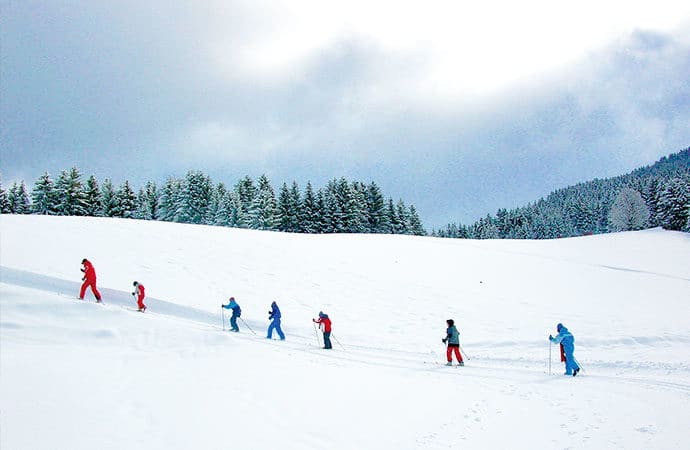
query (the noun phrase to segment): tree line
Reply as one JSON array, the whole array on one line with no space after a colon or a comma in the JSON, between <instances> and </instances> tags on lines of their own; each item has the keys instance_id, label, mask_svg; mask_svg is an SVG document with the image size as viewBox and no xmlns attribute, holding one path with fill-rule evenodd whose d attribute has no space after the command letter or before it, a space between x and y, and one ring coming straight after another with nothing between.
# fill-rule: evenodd
<instances>
[{"instance_id":1,"label":"tree line","mask_svg":"<svg viewBox=\"0 0 690 450\"><path fill-rule=\"evenodd\" d=\"M555 191L548 196L526 206L513 209L499 209L495 215L489 215L469 225L452 223L439 230L432 230L431 235L440 237L482 239L546 239L642 229L660 226L668 230L690 231L690 148L663 158L654 164L636 170L626 175L605 179L598 179Z\"/></svg>"},{"instance_id":2,"label":"tree line","mask_svg":"<svg viewBox=\"0 0 690 450\"><path fill-rule=\"evenodd\" d=\"M256 181L247 175L229 188L223 182L215 183L201 171L189 171L184 178L171 177L161 187L150 180L136 192L127 180L117 187L107 177L101 184L92 174L85 182L78 168L61 171L56 181L46 172L37 179L30 193L24 182L14 183L6 192L0 183L0 212L5 213L129 218L289 232L310 233L376 233L422 235L426 233L414 205L407 206L403 200L386 199L376 183L351 182L343 178L330 180L325 187L315 190L309 181L303 192L295 181L289 186L284 182L277 196L267 176L263 175Z\"/></svg>"}]
</instances>

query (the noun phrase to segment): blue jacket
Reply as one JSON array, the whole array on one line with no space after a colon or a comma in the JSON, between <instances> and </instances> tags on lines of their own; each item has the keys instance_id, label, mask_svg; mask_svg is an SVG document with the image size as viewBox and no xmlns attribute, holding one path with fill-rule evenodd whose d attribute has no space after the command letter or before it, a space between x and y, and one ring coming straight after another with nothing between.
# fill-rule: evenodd
<instances>
[{"instance_id":1,"label":"blue jacket","mask_svg":"<svg viewBox=\"0 0 690 450\"><path fill-rule=\"evenodd\" d=\"M572 354L574 350L574 336L570 333L566 327L559 323L559 328L560 330L557 336L553 337L550 337L551 342L558 344L562 344L565 354Z\"/></svg>"},{"instance_id":2,"label":"blue jacket","mask_svg":"<svg viewBox=\"0 0 690 450\"><path fill-rule=\"evenodd\" d=\"M447 329L447 333L446 340L448 344L459 345L459 333L455 325L453 325Z\"/></svg>"},{"instance_id":3,"label":"blue jacket","mask_svg":"<svg viewBox=\"0 0 690 450\"><path fill-rule=\"evenodd\" d=\"M277 320L281 319L281 313L275 301L271 303L271 311L269 311L269 320Z\"/></svg>"},{"instance_id":4,"label":"blue jacket","mask_svg":"<svg viewBox=\"0 0 690 450\"><path fill-rule=\"evenodd\" d=\"M237 304L235 300L231 300L228 305L223 305L221 306L225 309L232 309L233 311L233 316L238 317L241 315L241 309L239 305Z\"/></svg>"}]
</instances>

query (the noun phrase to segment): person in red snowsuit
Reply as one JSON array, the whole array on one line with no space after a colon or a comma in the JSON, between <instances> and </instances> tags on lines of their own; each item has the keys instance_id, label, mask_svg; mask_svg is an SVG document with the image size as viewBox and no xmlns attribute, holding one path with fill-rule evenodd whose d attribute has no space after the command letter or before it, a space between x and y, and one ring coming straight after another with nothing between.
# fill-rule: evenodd
<instances>
[{"instance_id":1,"label":"person in red snowsuit","mask_svg":"<svg viewBox=\"0 0 690 450\"><path fill-rule=\"evenodd\" d=\"M138 311L144 312L147 309L143 301L145 294L145 287L141 284L134 280L133 285L135 288L135 292L132 292L132 295L137 297Z\"/></svg>"},{"instance_id":2,"label":"person in red snowsuit","mask_svg":"<svg viewBox=\"0 0 690 450\"><path fill-rule=\"evenodd\" d=\"M87 259L83 259L82 262L83 267L81 270L84 274L82 279L84 282L81 287L79 298L83 300L87 287L90 287L92 291L96 298L96 300L99 304L101 301L101 296L96 286L96 279L97 279L95 270L91 262Z\"/></svg>"}]
</instances>

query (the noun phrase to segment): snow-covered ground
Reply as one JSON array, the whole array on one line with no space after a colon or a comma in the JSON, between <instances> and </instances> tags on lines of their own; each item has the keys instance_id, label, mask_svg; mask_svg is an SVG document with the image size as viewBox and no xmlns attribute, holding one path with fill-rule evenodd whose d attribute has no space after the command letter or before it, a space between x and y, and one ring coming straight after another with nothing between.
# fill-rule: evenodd
<instances>
[{"instance_id":1,"label":"snow-covered ground","mask_svg":"<svg viewBox=\"0 0 690 450\"><path fill-rule=\"evenodd\" d=\"M131 220L2 215L0 221L0 449L238 449L593 448L686 448L690 415L690 235L656 230L550 241L476 241L376 235L298 235ZM585 369L578 377L565 377L553 346L553 375L548 375L549 336L561 321L576 335L576 356ZM455 318L468 359L466 367L446 367L442 339L447 318ZM94 263L105 305L97 305L89 291L85 301L76 300L81 276L80 263L85 256ZM220 304L233 294L243 310L240 334L222 331ZM321 350L311 318L323 309L333 319L334 350ZM286 342L265 339L268 307L274 299L282 309ZM130 293L133 279L146 285L148 312L137 313Z\"/></svg>"}]
</instances>

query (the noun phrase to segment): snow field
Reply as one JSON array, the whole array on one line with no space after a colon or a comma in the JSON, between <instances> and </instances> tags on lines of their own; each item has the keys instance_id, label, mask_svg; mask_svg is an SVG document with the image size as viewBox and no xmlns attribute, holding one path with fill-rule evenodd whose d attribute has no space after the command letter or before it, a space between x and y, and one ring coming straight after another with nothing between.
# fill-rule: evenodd
<instances>
[{"instance_id":1,"label":"snow field","mask_svg":"<svg viewBox=\"0 0 690 450\"><path fill-rule=\"evenodd\" d=\"M338 448L677 448L685 445L690 402L690 237L658 230L552 241L462 241L392 236L308 236L127 220L2 215L0 219L0 393L2 400L0 448L85 448ZM587 371L575 378L547 374L548 335L560 320L576 334L576 355ZM443 333L446 317L457 320L462 345L471 357L464 368L444 367ZM80 281L79 262L86 256L94 263L106 305L75 300ZM240 334L222 332L219 305L234 294L253 333L240 321ZM320 350L311 320L321 308L334 320L334 351ZM265 340L266 312L273 299L281 306L286 342ZM146 285L148 312L136 313L129 292L134 278ZM553 373L563 372L553 347Z\"/></svg>"}]
</instances>

